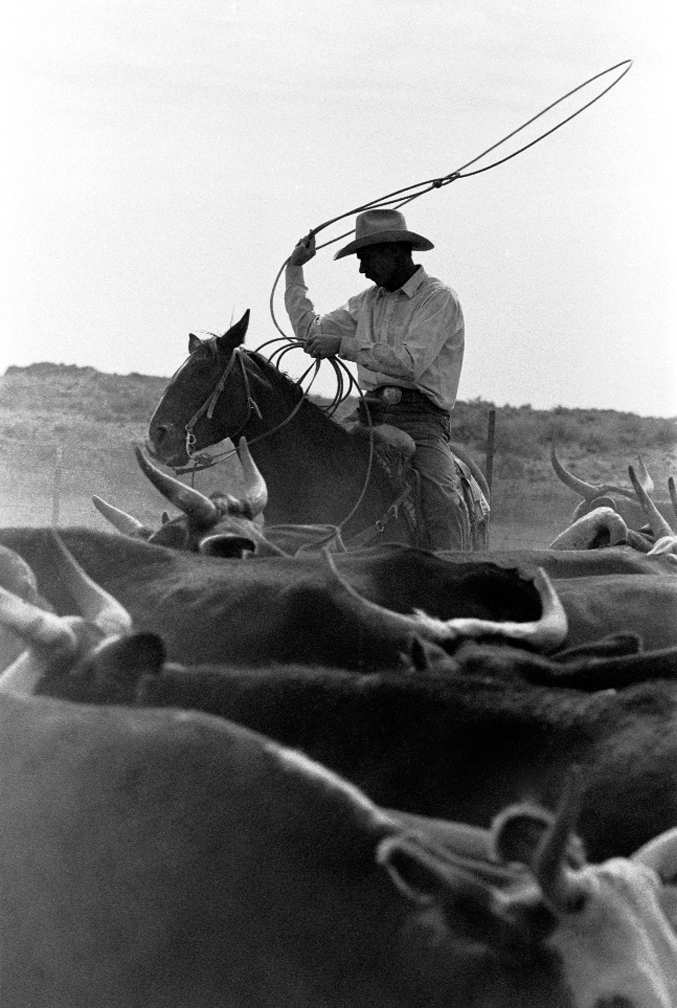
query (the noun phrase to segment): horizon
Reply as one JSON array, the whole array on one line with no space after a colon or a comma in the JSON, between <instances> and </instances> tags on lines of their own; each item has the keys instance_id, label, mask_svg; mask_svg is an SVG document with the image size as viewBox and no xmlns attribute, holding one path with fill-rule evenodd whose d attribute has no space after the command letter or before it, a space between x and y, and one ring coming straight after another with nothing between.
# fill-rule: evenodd
<instances>
[{"instance_id":1,"label":"horizon","mask_svg":"<svg viewBox=\"0 0 677 1008\"><path fill-rule=\"evenodd\" d=\"M536 407L529 403L514 404L509 402L499 403L485 399L480 395L467 399L459 396L455 402L469 406L481 406L498 410L529 410L534 412L577 411L592 413L617 413L621 415L637 416L641 419L673 421L677 424L677 416L662 416L647 414L639 414L633 411L623 411L608 407L581 407L558 404L551 407ZM139 378L169 382L172 376L151 374L134 371L124 373L103 371L91 365L82 365L48 361L36 361L25 365L10 365L0 374L0 378L6 377L12 371L28 371L42 368L54 370L81 370L118 378ZM331 394L316 392L311 389L307 394L323 399L331 400ZM341 401L350 398L358 399L354 393L349 393ZM677 441L677 425L675 435Z\"/></svg>"}]
</instances>

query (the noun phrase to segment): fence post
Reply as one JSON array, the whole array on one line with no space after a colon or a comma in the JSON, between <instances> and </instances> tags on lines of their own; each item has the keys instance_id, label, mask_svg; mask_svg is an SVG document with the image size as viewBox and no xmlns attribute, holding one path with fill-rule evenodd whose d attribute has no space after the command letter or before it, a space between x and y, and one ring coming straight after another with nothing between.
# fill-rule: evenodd
<instances>
[{"instance_id":1,"label":"fence post","mask_svg":"<svg viewBox=\"0 0 677 1008\"><path fill-rule=\"evenodd\" d=\"M496 410L492 408L489 413L486 452L485 471L485 476L490 492L492 488L494 454L495 444L495 426Z\"/></svg>"},{"instance_id":2,"label":"fence post","mask_svg":"<svg viewBox=\"0 0 677 1008\"><path fill-rule=\"evenodd\" d=\"M62 481L62 465L63 449L61 445L58 445L55 452L55 464L52 499L52 524L54 527L58 526L60 517L60 500Z\"/></svg>"}]
</instances>

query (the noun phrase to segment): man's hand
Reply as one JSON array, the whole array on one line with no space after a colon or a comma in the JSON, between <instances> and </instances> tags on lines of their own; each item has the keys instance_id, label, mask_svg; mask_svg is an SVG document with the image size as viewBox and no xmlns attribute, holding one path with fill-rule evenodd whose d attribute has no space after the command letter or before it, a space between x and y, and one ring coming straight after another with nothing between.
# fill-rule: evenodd
<instances>
[{"instance_id":1,"label":"man's hand","mask_svg":"<svg viewBox=\"0 0 677 1008\"><path fill-rule=\"evenodd\" d=\"M334 335L317 333L308 338L304 347L305 352L311 356L317 358L323 358L335 356L340 349L341 337Z\"/></svg>"},{"instance_id":2,"label":"man's hand","mask_svg":"<svg viewBox=\"0 0 677 1008\"><path fill-rule=\"evenodd\" d=\"M298 241L289 259L289 265L302 266L316 255L316 248L315 237L312 233L305 236Z\"/></svg>"}]
</instances>

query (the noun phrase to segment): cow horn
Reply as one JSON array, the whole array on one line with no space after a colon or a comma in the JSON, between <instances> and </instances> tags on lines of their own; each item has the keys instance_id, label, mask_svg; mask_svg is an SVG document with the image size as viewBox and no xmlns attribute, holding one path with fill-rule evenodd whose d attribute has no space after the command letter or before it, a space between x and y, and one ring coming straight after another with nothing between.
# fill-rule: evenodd
<instances>
[{"instance_id":1,"label":"cow horn","mask_svg":"<svg viewBox=\"0 0 677 1008\"><path fill-rule=\"evenodd\" d=\"M640 483L645 490L647 494L651 494L655 489L653 480L647 470L642 456L638 453L637 457L638 463L636 470L636 474Z\"/></svg>"},{"instance_id":2,"label":"cow horn","mask_svg":"<svg viewBox=\"0 0 677 1008\"><path fill-rule=\"evenodd\" d=\"M197 490L187 486L179 480L161 471L150 463L139 448L135 447L135 453L139 466L156 489L172 503L196 522L206 526L214 523L219 515L218 510L212 501Z\"/></svg>"},{"instance_id":3,"label":"cow horn","mask_svg":"<svg viewBox=\"0 0 677 1008\"><path fill-rule=\"evenodd\" d=\"M581 549L589 549L603 531L607 532L609 541L608 545L613 546L619 543L627 543L628 530L625 521L612 507L598 507L593 511L581 517L549 544L548 549L564 550Z\"/></svg>"},{"instance_id":4,"label":"cow horn","mask_svg":"<svg viewBox=\"0 0 677 1008\"><path fill-rule=\"evenodd\" d=\"M586 499L591 499L597 496L604 491L602 487L587 483L575 476L564 468L557 456L555 448L554 440L551 444L551 463L556 474L564 484Z\"/></svg>"},{"instance_id":5,"label":"cow horn","mask_svg":"<svg viewBox=\"0 0 677 1008\"><path fill-rule=\"evenodd\" d=\"M629 475L638 499L641 504L649 522L652 532L656 540L666 536L670 536L674 537L674 533L670 525L660 512L649 496L645 488L638 478L632 465L628 467Z\"/></svg>"},{"instance_id":6,"label":"cow horn","mask_svg":"<svg viewBox=\"0 0 677 1008\"><path fill-rule=\"evenodd\" d=\"M92 495L92 502L101 515L124 535L133 537L151 535L151 531L135 518L124 511L111 505L96 495Z\"/></svg>"},{"instance_id":7,"label":"cow horn","mask_svg":"<svg viewBox=\"0 0 677 1008\"><path fill-rule=\"evenodd\" d=\"M551 463L556 474L564 484L588 501L601 495L611 492L630 497L634 496L630 490L610 484L604 484L596 485L583 481L566 470L556 455L554 440L551 444Z\"/></svg>"},{"instance_id":8,"label":"cow horn","mask_svg":"<svg viewBox=\"0 0 677 1008\"><path fill-rule=\"evenodd\" d=\"M550 579L542 568L537 568L532 581L541 601L542 613L539 620L527 622L505 622L484 620L475 618L458 618L445 621L447 627L461 635L474 638L494 634L519 642L526 643L543 652L553 652L565 642L568 631L568 620L563 606Z\"/></svg>"},{"instance_id":9,"label":"cow horn","mask_svg":"<svg viewBox=\"0 0 677 1008\"><path fill-rule=\"evenodd\" d=\"M61 645L75 646L77 642L75 633L62 617L46 611L35 605L22 599L0 587L0 623L12 629L30 645L39 647Z\"/></svg>"},{"instance_id":10,"label":"cow horn","mask_svg":"<svg viewBox=\"0 0 677 1008\"><path fill-rule=\"evenodd\" d=\"M674 883L677 879L677 828L672 828L647 843L632 855L632 860L640 863L652 869L664 881Z\"/></svg>"},{"instance_id":11,"label":"cow horn","mask_svg":"<svg viewBox=\"0 0 677 1008\"><path fill-rule=\"evenodd\" d=\"M537 569L533 582L541 600L542 614L538 621L520 623L512 622L489 621L476 618L460 618L444 620L429 615L419 610L412 616L387 609L361 596L340 575L326 546L322 551L330 571L335 579L349 596L358 601L363 611L369 614L384 626L401 633L414 633L429 641L442 645L461 636L474 638L495 634L512 640L526 642L543 651L555 650L565 641L568 630L566 614L550 580L541 568Z\"/></svg>"},{"instance_id":12,"label":"cow horn","mask_svg":"<svg viewBox=\"0 0 677 1008\"><path fill-rule=\"evenodd\" d=\"M533 870L544 897L553 910L559 914L566 914L576 910L585 893L584 888L578 883L574 874L566 866L567 851L579 813L583 789L583 779L579 768L572 768L567 777L561 799L553 822L546 832L536 852Z\"/></svg>"},{"instance_id":13,"label":"cow horn","mask_svg":"<svg viewBox=\"0 0 677 1008\"><path fill-rule=\"evenodd\" d=\"M83 570L62 542L56 531L52 530L53 541L59 554L59 571L65 583L72 593L84 619L98 627L103 633L113 635L130 633L133 621L123 606L90 578Z\"/></svg>"},{"instance_id":14,"label":"cow horn","mask_svg":"<svg viewBox=\"0 0 677 1008\"><path fill-rule=\"evenodd\" d=\"M250 453L246 439L243 435L239 440L238 453L242 467L245 484L244 500L249 506L253 518L263 512L267 504L268 498L266 482L256 465Z\"/></svg>"}]
</instances>

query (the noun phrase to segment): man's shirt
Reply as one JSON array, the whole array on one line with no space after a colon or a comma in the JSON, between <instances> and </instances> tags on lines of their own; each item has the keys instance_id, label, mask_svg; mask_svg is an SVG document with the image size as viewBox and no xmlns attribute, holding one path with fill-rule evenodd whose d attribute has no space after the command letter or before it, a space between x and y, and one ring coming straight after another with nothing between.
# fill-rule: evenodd
<instances>
[{"instance_id":1,"label":"man's shirt","mask_svg":"<svg viewBox=\"0 0 677 1008\"><path fill-rule=\"evenodd\" d=\"M357 363L358 381L362 389L367 392L381 385L396 385L421 391L442 409L451 410L455 403L464 354L464 321L462 311L455 292L439 280L428 276L421 265L404 285L392 293L375 285L349 299L345 305L325 315L317 316L306 287L302 266L288 266L285 303L296 337L303 343L311 334L319 332L340 337L339 356Z\"/></svg>"}]
</instances>

